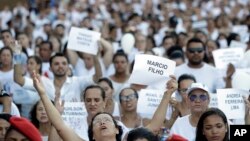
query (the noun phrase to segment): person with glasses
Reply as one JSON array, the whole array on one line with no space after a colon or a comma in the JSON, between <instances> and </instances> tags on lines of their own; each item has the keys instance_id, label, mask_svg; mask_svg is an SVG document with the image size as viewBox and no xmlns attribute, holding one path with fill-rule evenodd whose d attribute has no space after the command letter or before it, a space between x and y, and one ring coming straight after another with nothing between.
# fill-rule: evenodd
<instances>
[{"instance_id":1,"label":"person with glasses","mask_svg":"<svg viewBox=\"0 0 250 141\"><path fill-rule=\"evenodd\" d=\"M201 115L207 110L210 100L208 89L204 84L200 83L192 83L188 90L187 89L188 104L190 108L190 112L191 114L178 118L174 123L170 131L170 134L177 134L182 136L190 141L194 141L196 136L196 128Z\"/></svg>"},{"instance_id":2,"label":"person with glasses","mask_svg":"<svg viewBox=\"0 0 250 141\"><path fill-rule=\"evenodd\" d=\"M187 91L189 87L190 87L192 83L196 83L196 80L194 76L189 74L184 74L180 76L177 82L178 82L178 89L176 97L176 99L181 99L180 100L180 101L175 100L175 99L171 99L170 102L170 108L168 112L170 112L171 118L166 121L165 125L167 128L171 128L174 123L178 117L182 117L186 115L190 114L190 109L188 105L188 100Z\"/></svg>"},{"instance_id":3,"label":"person with glasses","mask_svg":"<svg viewBox=\"0 0 250 141\"><path fill-rule=\"evenodd\" d=\"M128 87L121 90L119 97L120 104L121 110L121 114L119 118L120 121L130 130L134 129L134 128L146 126L145 125L148 120L147 119L143 119L137 112L138 96L138 94L136 90L132 88Z\"/></svg>"},{"instance_id":4,"label":"person with glasses","mask_svg":"<svg viewBox=\"0 0 250 141\"><path fill-rule=\"evenodd\" d=\"M178 79L182 74L186 73L187 74L192 74L196 78L197 82L205 84L208 88L210 93L211 92L216 92L216 89L225 87L225 82L224 84L223 78L220 74L218 70L212 66L208 64L203 61L205 54L205 46L204 44L200 39L196 38L192 38L187 42L186 51L186 55L188 62L176 67L175 74ZM231 75L228 75L228 77L231 77Z\"/></svg>"}]
</instances>

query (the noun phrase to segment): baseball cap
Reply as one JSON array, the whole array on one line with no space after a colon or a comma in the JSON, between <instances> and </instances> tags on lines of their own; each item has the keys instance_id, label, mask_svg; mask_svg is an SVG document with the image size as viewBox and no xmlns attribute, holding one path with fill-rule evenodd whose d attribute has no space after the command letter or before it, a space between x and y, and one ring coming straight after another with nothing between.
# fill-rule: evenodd
<instances>
[{"instance_id":1,"label":"baseball cap","mask_svg":"<svg viewBox=\"0 0 250 141\"><path fill-rule=\"evenodd\" d=\"M200 89L208 93L209 93L208 90L208 89L204 84L200 83L192 83L190 87L188 88L187 92L188 96L193 90Z\"/></svg>"},{"instance_id":2,"label":"baseball cap","mask_svg":"<svg viewBox=\"0 0 250 141\"><path fill-rule=\"evenodd\" d=\"M41 135L37 128L29 121L25 118L19 117L17 117L14 116L10 118L10 121L11 127L19 132L29 139L31 141L42 141Z\"/></svg>"},{"instance_id":3,"label":"baseball cap","mask_svg":"<svg viewBox=\"0 0 250 141\"><path fill-rule=\"evenodd\" d=\"M174 134L169 138L168 137L167 141L188 141L188 140L181 136L176 134Z\"/></svg>"}]
</instances>

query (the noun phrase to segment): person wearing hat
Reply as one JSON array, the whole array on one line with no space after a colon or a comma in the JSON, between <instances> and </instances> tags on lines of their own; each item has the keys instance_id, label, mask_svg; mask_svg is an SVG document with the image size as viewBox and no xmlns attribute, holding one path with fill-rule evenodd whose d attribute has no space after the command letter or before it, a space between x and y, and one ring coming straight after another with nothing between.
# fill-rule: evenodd
<instances>
[{"instance_id":1,"label":"person wearing hat","mask_svg":"<svg viewBox=\"0 0 250 141\"><path fill-rule=\"evenodd\" d=\"M11 116L10 114L6 113L1 113L0 116L0 141L4 141L4 138L7 131L10 126L9 120Z\"/></svg>"},{"instance_id":2,"label":"person wearing hat","mask_svg":"<svg viewBox=\"0 0 250 141\"><path fill-rule=\"evenodd\" d=\"M16 141L42 141L42 140L41 136L39 132L36 128L31 122L26 119L21 117L16 117L14 116L9 119L10 126L11 125L7 132L6 131L5 137L5 141L13 140Z\"/></svg>"},{"instance_id":3,"label":"person wearing hat","mask_svg":"<svg viewBox=\"0 0 250 141\"><path fill-rule=\"evenodd\" d=\"M187 101L189 106L190 106L190 110L191 114L178 118L174 123L170 131L170 134L177 134L191 141L192 141L195 139L196 135L196 127L198 123L200 116L207 110L210 100L208 89L204 84L198 83L192 83L190 87L187 91L188 99Z\"/></svg>"}]
</instances>

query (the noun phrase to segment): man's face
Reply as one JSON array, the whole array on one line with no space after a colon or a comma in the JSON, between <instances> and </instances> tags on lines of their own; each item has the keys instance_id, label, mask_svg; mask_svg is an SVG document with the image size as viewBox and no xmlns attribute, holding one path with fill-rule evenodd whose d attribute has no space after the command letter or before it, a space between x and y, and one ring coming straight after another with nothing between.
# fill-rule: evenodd
<instances>
[{"instance_id":1,"label":"man's face","mask_svg":"<svg viewBox=\"0 0 250 141\"><path fill-rule=\"evenodd\" d=\"M4 32L3 34L2 32L2 37L4 45L5 46L9 46L10 45L10 41L13 40L13 39L12 35L8 32Z\"/></svg>"},{"instance_id":2,"label":"man's face","mask_svg":"<svg viewBox=\"0 0 250 141\"><path fill-rule=\"evenodd\" d=\"M0 141L4 141L4 138L7 131L10 126L10 123L3 119L0 119Z\"/></svg>"},{"instance_id":3,"label":"man's face","mask_svg":"<svg viewBox=\"0 0 250 141\"><path fill-rule=\"evenodd\" d=\"M29 141L29 139L20 133L13 129L13 130L10 131L5 138L5 141Z\"/></svg>"},{"instance_id":4,"label":"man's face","mask_svg":"<svg viewBox=\"0 0 250 141\"><path fill-rule=\"evenodd\" d=\"M204 48L202 44L202 43L193 42L192 44L191 42L187 48L186 54L190 64L193 65L199 65L203 62L204 54Z\"/></svg>"},{"instance_id":5,"label":"man's face","mask_svg":"<svg viewBox=\"0 0 250 141\"><path fill-rule=\"evenodd\" d=\"M51 63L51 68L50 68L53 73L55 77L62 77L68 74L67 73L67 72L69 68L67 60L65 57L55 57Z\"/></svg>"},{"instance_id":6,"label":"man's face","mask_svg":"<svg viewBox=\"0 0 250 141\"><path fill-rule=\"evenodd\" d=\"M128 63L125 57L123 56L117 56L114 60L114 64L116 72L118 73L122 73L126 72L127 66L128 68Z\"/></svg>"},{"instance_id":7,"label":"man's face","mask_svg":"<svg viewBox=\"0 0 250 141\"><path fill-rule=\"evenodd\" d=\"M21 46L26 48L29 47L29 39L27 35L25 34L20 34L18 37L18 41L20 42Z\"/></svg>"}]
</instances>

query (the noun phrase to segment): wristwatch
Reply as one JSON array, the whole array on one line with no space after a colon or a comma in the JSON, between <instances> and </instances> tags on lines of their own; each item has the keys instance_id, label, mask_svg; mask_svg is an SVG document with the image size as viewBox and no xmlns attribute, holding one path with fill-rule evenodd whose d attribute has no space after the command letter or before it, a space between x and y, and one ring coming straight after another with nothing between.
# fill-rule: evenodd
<instances>
[{"instance_id":1,"label":"wristwatch","mask_svg":"<svg viewBox=\"0 0 250 141\"><path fill-rule=\"evenodd\" d=\"M10 96L6 91L2 89L0 93L0 97L6 96Z\"/></svg>"}]
</instances>

